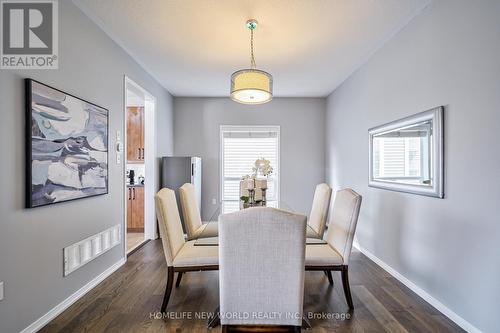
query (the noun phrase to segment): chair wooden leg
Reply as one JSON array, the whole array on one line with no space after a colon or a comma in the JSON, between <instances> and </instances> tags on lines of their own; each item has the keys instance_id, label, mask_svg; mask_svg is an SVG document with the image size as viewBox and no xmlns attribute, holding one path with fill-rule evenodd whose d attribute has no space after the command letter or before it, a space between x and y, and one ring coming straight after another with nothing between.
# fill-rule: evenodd
<instances>
[{"instance_id":1,"label":"chair wooden leg","mask_svg":"<svg viewBox=\"0 0 500 333\"><path fill-rule=\"evenodd\" d=\"M325 271L325 275L326 274L328 278L329 284L333 286L334 284L332 275L331 271L327 270L329 271Z\"/></svg>"},{"instance_id":2,"label":"chair wooden leg","mask_svg":"<svg viewBox=\"0 0 500 333\"><path fill-rule=\"evenodd\" d=\"M298 327L296 328L298 328L297 332L301 333L301 329L305 329L308 330L312 328L311 324L306 315L303 315L302 321L302 325Z\"/></svg>"},{"instance_id":3,"label":"chair wooden leg","mask_svg":"<svg viewBox=\"0 0 500 333\"><path fill-rule=\"evenodd\" d=\"M177 278L175 286L176 286L177 289L180 285L183 274L182 272L178 272L177 274Z\"/></svg>"},{"instance_id":4,"label":"chair wooden leg","mask_svg":"<svg viewBox=\"0 0 500 333\"><path fill-rule=\"evenodd\" d=\"M344 265L341 270L342 280L343 287L346 300L347 303L350 309L354 309L350 288L348 277L348 266Z\"/></svg>"},{"instance_id":5,"label":"chair wooden leg","mask_svg":"<svg viewBox=\"0 0 500 333\"><path fill-rule=\"evenodd\" d=\"M162 313L164 313L167 307L171 293L173 285L174 275L174 268L170 266L168 267L167 278L167 283L164 296L162 305L161 310Z\"/></svg>"},{"instance_id":6,"label":"chair wooden leg","mask_svg":"<svg viewBox=\"0 0 500 333\"><path fill-rule=\"evenodd\" d=\"M210 318L208 322L207 327L210 329L217 327L219 324L220 326L220 306L218 306L214 313L213 317ZM223 327L223 331L224 333L224 329ZM226 329L227 331L227 326Z\"/></svg>"}]
</instances>

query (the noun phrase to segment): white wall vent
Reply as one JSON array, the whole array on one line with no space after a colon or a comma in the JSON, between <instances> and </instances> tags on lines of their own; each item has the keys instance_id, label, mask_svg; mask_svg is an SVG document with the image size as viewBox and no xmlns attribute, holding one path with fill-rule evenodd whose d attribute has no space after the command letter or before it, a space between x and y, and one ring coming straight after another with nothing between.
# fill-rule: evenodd
<instances>
[{"instance_id":1,"label":"white wall vent","mask_svg":"<svg viewBox=\"0 0 500 333\"><path fill-rule=\"evenodd\" d=\"M115 246L121 243L121 226L118 224L97 234L64 248L64 276L68 275L92 260L106 252Z\"/></svg>"}]
</instances>

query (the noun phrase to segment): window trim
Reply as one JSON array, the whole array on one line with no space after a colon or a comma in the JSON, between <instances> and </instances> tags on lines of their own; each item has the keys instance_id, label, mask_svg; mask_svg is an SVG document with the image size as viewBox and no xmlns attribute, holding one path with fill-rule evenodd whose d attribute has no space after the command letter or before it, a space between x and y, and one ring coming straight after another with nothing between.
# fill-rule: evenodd
<instances>
[{"instance_id":1,"label":"window trim","mask_svg":"<svg viewBox=\"0 0 500 333\"><path fill-rule=\"evenodd\" d=\"M223 150L224 132L253 132L251 131L260 132L276 132L277 144L277 166L272 166L277 170L278 170L276 179L277 183L276 201L280 201L281 185L281 171L280 167L281 163L280 158L281 154L280 153L281 148L280 143L280 125L220 125L219 134L220 139L219 146L219 203L231 200L223 200L223 183L224 175Z\"/></svg>"}]
</instances>

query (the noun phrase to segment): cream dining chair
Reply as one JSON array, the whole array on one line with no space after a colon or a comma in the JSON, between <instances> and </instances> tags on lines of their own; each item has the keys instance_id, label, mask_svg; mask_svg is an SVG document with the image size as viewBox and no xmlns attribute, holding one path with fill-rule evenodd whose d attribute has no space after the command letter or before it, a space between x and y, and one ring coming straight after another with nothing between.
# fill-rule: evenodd
<instances>
[{"instance_id":1,"label":"cream dining chair","mask_svg":"<svg viewBox=\"0 0 500 333\"><path fill-rule=\"evenodd\" d=\"M216 237L218 234L217 223L209 223L203 224L201 218L200 212L195 193L194 185L190 183L186 183L179 188L179 195L181 203L183 215L187 233L188 240L196 239L200 237L203 232L203 237Z\"/></svg>"},{"instance_id":2,"label":"cream dining chair","mask_svg":"<svg viewBox=\"0 0 500 333\"><path fill-rule=\"evenodd\" d=\"M306 245L306 258L305 262L306 270L335 271L340 271L341 273L344 292L347 303L350 309L354 308L351 295L348 277L348 268L350 255L360 209L362 198L360 195L351 189L343 189L336 193L326 238L327 244ZM330 284L334 282L329 276Z\"/></svg>"},{"instance_id":3,"label":"cream dining chair","mask_svg":"<svg viewBox=\"0 0 500 333\"><path fill-rule=\"evenodd\" d=\"M162 305L160 311L165 312L172 290L174 276L174 272L178 272L178 283L183 272L194 271L218 270L218 246L194 246L194 240L185 242L180 218L174 190L166 188L162 188L155 196L156 211L159 222L159 229L165 257L167 264L167 283Z\"/></svg>"},{"instance_id":4,"label":"cream dining chair","mask_svg":"<svg viewBox=\"0 0 500 333\"><path fill-rule=\"evenodd\" d=\"M317 238L322 239L324 234L327 218L332 190L325 182L316 186L315 192L314 194L312 207L309 218L308 223L310 227L307 231L307 238Z\"/></svg>"},{"instance_id":5,"label":"cream dining chair","mask_svg":"<svg viewBox=\"0 0 500 333\"><path fill-rule=\"evenodd\" d=\"M332 191L330 187L326 183L322 183L317 185L314 194L312 208L309 217L308 224L310 228L307 228L307 237L312 238L323 239L324 235ZM331 271L325 270L324 272L328 279L331 285L333 283L333 279Z\"/></svg>"},{"instance_id":6,"label":"cream dining chair","mask_svg":"<svg viewBox=\"0 0 500 333\"><path fill-rule=\"evenodd\" d=\"M299 332L302 323L304 284L304 260L306 228L306 216L291 213L273 208L257 207L219 216L219 252L220 268L219 272L220 304L220 321L224 332L246 329L261 329L280 329L280 332ZM276 314L275 318L263 315Z\"/></svg>"}]
</instances>

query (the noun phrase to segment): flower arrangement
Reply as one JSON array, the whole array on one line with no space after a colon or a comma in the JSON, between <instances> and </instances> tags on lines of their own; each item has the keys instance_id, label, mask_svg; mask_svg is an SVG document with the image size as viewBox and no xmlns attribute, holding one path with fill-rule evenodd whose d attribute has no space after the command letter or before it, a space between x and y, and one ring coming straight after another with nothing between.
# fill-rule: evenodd
<instances>
[{"instance_id":1,"label":"flower arrangement","mask_svg":"<svg viewBox=\"0 0 500 333\"><path fill-rule=\"evenodd\" d=\"M240 183L240 199L243 203L245 208L245 205L250 206L261 203L265 205L266 199L267 179L257 178L259 174L267 178L273 173L273 168L270 164L270 161L263 158L256 160L252 169L253 173L250 175L246 175L242 177L242 181Z\"/></svg>"},{"instance_id":2,"label":"flower arrangement","mask_svg":"<svg viewBox=\"0 0 500 333\"><path fill-rule=\"evenodd\" d=\"M264 176L267 177L273 173L273 168L270 164L270 161L262 157L261 159L257 159L254 164L254 168L253 166L252 170L254 173L254 177L256 178L259 172Z\"/></svg>"},{"instance_id":3,"label":"flower arrangement","mask_svg":"<svg viewBox=\"0 0 500 333\"><path fill-rule=\"evenodd\" d=\"M255 180L260 172L263 176L267 177L273 173L273 168L270 164L270 161L263 158L256 160L254 164L254 167L252 167L253 174L251 175L243 175L242 180L252 179Z\"/></svg>"}]
</instances>

